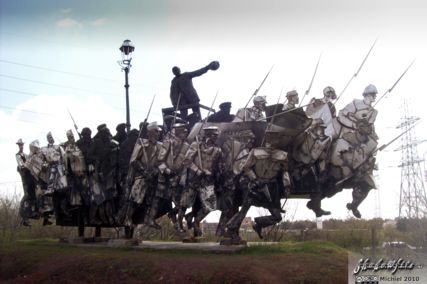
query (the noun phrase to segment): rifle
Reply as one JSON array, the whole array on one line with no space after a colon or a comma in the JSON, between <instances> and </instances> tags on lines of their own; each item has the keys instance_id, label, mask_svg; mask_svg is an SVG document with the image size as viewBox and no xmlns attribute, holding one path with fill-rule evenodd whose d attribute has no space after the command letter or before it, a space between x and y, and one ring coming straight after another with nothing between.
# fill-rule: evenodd
<instances>
[{"instance_id":1,"label":"rifle","mask_svg":"<svg viewBox=\"0 0 427 284\"><path fill-rule=\"evenodd\" d=\"M255 121L262 121L266 119L273 118L273 120L276 116L280 115L294 111L298 109L302 109L304 107L311 105L311 103L310 103L297 107L290 109L287 110L282 112L276 113L272 115L265 118L262 118Z\"/></svg>"},{"instance_id":2,"label":"rifle","mask_svg":"<svg viewBox=\"0 0 427 284\"><path fill-rule=\"evenodd\" d=\"M401 75L393 85L393 86L384 93L377 101L373 106L374 107L376 107L374 106L380 102L378 101L382 101L380 100L384 98L383 97L388 93L392 93L391 92L398 83L406 73L413 64L415 62L415 58L411 63Z\"/></svg>"},{"instance_id":3,"label":"rifle","mask_svg":"<svg viewBox=\"0 0 427 284\"><path fill-rule=\"evenodd\" d=\"M280 101L283 90L283 86L280 92L278 100L274 109L274 114L276 113L277 109L278 106ZM267 125L266 130L265 132L269 129L273 123L274 121L275 116L273 116L273 117L269 124ZM265 139L265 134L264 132L264 136L263 139L261 143L261 147L263 146Z\"/></svg>"},{"instance_id":4,"label":"rifle","mask_svg":"<svg viewBox=\"0 0 427 284\"><path fill-rule=\"evenodd\" d=\"M367 59L376 43L378 39L377 37L374 42L367 54L362 62L360 66L356 72L350 79L349 81L335 101L334 104L336 104L339 99L345 91L353 79L358 76L358 75Z\"/></svg>"},{"instance_id":5,"label":"rifle","mask_svg":"<svg viewBox=\"0 0 427 284\"><path fill-rule=\"evenodd\" d=\"M207 120L212 108L213 108L215 102L219 92L218 90L214 98L210 108L207 116L203 122L197 133L195 137L197 144L197 148L199 163L202 171L202 163L201 154L199 138L198 137L201 130L204 126L207 121Z\"/></svg>"},{"instance_id":6,"label":"rifle","mask_svg":"<svg viewBox=\"0 0 427 284\"><path fill-rule=\"evenodd\" d=\"M153 98L151 103L146 117L143 122L143 125L141 126L139 130L139 134L138 137L140 137L142 130L145 126L148 120L149 116L151 112L152 107L156 96L156 94L154 94Z\"/></svg>"},{"instance_id":7,"label":"rifle","mask_svg":"<svg viewBox=\"0 0 427 284\"><path fill-rule=\"evenodd\" d=\"M82 137L82 136L80 132L79 133L78 128L74 119L71 113L67 107L67 110L73 122L74 126L74 127L76 131L79 136L80 140Z\"/></svg>"},{"instance_id":8,"label":"rifle","mask_svg":"<svg viewBox=\"0 0 427 284\"><path fill-rule=\"evenodd\" d=\"M315 78L318 68L322 54L323 53L321 53L318 60L315 70L313 75L309 86L300 102L299 106L301 106L302 103L304 99L309 93L310 91Z\"/></svg>"},{"instance_id":9,"label":"rifle","mask_svg":"<svg viewBox=\"0 0 427 284\"><path fill-rule=\"evenodd\" d=\"M177 102L177 106L176 106L173 120L172 124L170 128L170 131L172 135L172 128L176 121L177 112L179 107L181 96L182 93L180 91L179 96ZM174 150L173 143L171 140L170 148L172 156L172 167L174 164Z\"/></svg>"},{"instance_id":10,"label":"rifle","mask_svg":"<svg viewBox=\"0 0 427 284\"><path fill-rule=\"evenodd\" d=\"M350 179L354 176L356 175L358 169L362 166L363 166L366 161L367 161L374 155L379 151L382 151L395 141L413 128L417 125L419 124L417 123L415 123L409 128L391 140L387 143L378 148L374 151L371 154L371 155L366 158L353 170L352 174L342 179L335 184L336 186L340 186L342 184L346 181Z\"/></svg>"},{"instance_id":11,"label":"rifle","mask_svg":"<svg viewBox=\"0 0 427 284\"><path fill-rule=\"evenodd\" d=\"M177 102L177 104L175 110L173 121L172 125L170 126L173 126L176 122L176 117L177 113L180 103L182 93L180 91L179 96Z\"/></svg>"},{"instance_id":12,"label":"rifle","mask_svg":"<svg viewBox=\"0 0 427 284\"><path fill-rule=\"evenodd\" d=\"M252 98L256 96L260 89L263 85L270 73L274 66L273 64L272 66L263 80L260 85L254 92L246 104L244 108L245 109L246 109ZM246 119L246 113L245 115L245 121Z\"/></svg>"}]
</instances>

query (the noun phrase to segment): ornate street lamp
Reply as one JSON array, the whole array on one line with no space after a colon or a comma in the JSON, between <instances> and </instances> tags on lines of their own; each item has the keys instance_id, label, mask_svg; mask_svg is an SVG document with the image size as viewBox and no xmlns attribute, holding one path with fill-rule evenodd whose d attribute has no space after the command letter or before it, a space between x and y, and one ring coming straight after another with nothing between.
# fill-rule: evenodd
<instances>
[{"instance_id":1,"label":"ornate street lamp","mask_svg":"<svg viewBox=\"0 0 427 284\"><path fill-rule=\"evenodd\" d=\"M120 50L122 53L122 60L118 62L121 67L122 67L122 71L125 71L125 85L124 85L126 92L126 127L128 134L130 130L130 120L129 99L129 93L128 74L130 70L132 57L132 54L135 48L133 44L129 39L125 40L120 48Z\"/></svg>"}]
</instances>

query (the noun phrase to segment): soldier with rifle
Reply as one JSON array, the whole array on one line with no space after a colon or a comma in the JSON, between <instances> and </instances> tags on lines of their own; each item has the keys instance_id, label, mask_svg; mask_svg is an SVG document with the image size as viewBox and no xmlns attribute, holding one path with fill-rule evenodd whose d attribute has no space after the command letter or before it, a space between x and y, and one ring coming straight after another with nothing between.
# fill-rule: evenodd
<instances>
[{"instance_id":1,"label":"soldier with rifle","mask_svg":"<svg viewBox=\"0 0 427 284\"><path fill-rule=\"evenodd\" d=\"M138 138L131 157L130 164L133 172L134 180L131 186L130 193L128 197L128 207L126 215L126 225L134 225L143 223L149 226L158 229L162 228L155 221L157 211L159 203L159 199L155 197L155 193L157 185L159 169L158 170L159 162L158 157L162 144L159 139L161 129L157 124L157 122L153 122L147 125L147 133L148 139Z\"/></svg>"},{"instance_id":2,"label":"soldier with rifle","mask_svg":"<svg viewBox=\"0 0 427 284\"><path fill-rule=\"evenodd\" d=\"M184 158L190 146L186 141L188 131L185 124L180 123L176 123L172 126L172 130L169 136L164 140L159 153L158 159L160 163L159 168L160 174L159 172L158 185L155 194L155 198L160 198L167 202L173 202L175 206L168 214L177 231L183 231L183 224L177 222L177 214L180 207L180 202L182 193L186 180L187 169L183 165Z\"/></svg>"},{"instance_id":3,"label":"soldier with rifle","mask_svg":"<svg viewBox=\"0 0 427 284\"><path fill-rule=\"evenodd\" d=\"M327 166L330 147L332 141L330 136L325 135L325 130L326 126L321 118L313 120L311 127L297 137L292 150L292 158L289 163L289 167L293 185L296 191L307 188L314 189L310 195L311 200L307 203L307 207L312 210L313 210L317 217L324 215L330 215L330 211L326 211L321 208L321 185L326 178L327 170Z\"/></svg>"},{"instance_id":4,"label":"soldier with rifle","mask_svg":"<svg viewBox=\"0 0 427 284\"><path fill-rule=\"evenodd\" d=\"M43 218L43 225L50 225L53 223L48 219L53 212L53 207L52 194L48 192L47 187L48 187L49 175L50 174L48 165L46 160L40 148L39 142L40 141L36 140L30 143L30 153L25 163L25 167L29 170L31 174L37 182L36 193L37 206L40 214Z\"/></svg>"},{"instance_id":5,"label":"soldier with rifle","mask_svg":"<svg viewBox=\"0 0 427 284\"><path fill-rule=\"evenodd\" d=\"M243 196L243 203L239 212L233 216L226 226L227 230L227 235L231 240L232 243L240 243L239 229L244 218L252 205L261 206L269 210L272 215L255 218L254 231L262 238L262 229L266 227L280 222L282 218L280 213L282 213L280 200L285 197L285 187L290 185L289 176L287 172L288 168L288 156L286 152L278 149L280 132L275 132L268 130L265 133L265 147L259 147L252 149L242 166L242 171L249 182L245 188L246 189Z\"/></svg>"},{"instance_id":6,"label":"soldier with rifle","mask_svg":"<svg viewBox=\"0 0 427 284\"><path fill-rule=\"evenodd\" d=\"M99 225L103 224L108 225L114 225L115 221L114 217L115 211L115 204L114 199L118 193L118 161L119 147L118 142L114 141L109 130L105 124L102 124L97 127L98 131L93 140L93 143L89 151L88 167L91 178L92 203L90 207L90 222Z\"/></svg>"},{"instance_id":7,"label":"soldier with rifle","mask_svg":"<svg viewBox=\"0 0 427 284\"><path fill-rule=\"evenodd\" d=\"M188 168L188 175L187 186L184 190L181 198L178 216L178 223L181 225L186 209L194 206L196 202L200 202L200 209L195 212L191 212L194 217L194 237L199 237L203 234L200 228L200 223L211 211L216 210L216 201L215 188L219 181L220 176L223 170L222 161L222 150L215 144L219 134L218 127L213 126L203 128L203 134L201 139L197 138L190 146L184 157L183 165Z\"/></svg>"},{"instance_id":8,"label":"soldier with rifle","mask_svg":"<svg viewBox=\"0 0 427 284\"><path fill-rule=\"evenodd\" d=\"M296 106L299 102L299 98L298 94L296 90L292 90L292 91L287 92L286 96L287 100L287 103L284 105L283 110L284 111L290 110L296 108Z\"/></svg>"},{"instance_id":9,"label":"soldier with rifle","mask_svg":"<svg viewBox=\"0 0 427 284\"><path fill-rule=\"evenodd\" d=\"M23 149L24 145L23 139L19 139L16 143L20 149L16 155L17 166L17 170L21 177L24 194L21 200L20 205L19 212L22 219L21 225L26 226L30 226L29 222L29 218L35 218L38 214L37 209L35 188L36 190L36 182L34 178L29 170L25 165L28 158L28 155L24 153Z\"/></svg>"}]
</instances>

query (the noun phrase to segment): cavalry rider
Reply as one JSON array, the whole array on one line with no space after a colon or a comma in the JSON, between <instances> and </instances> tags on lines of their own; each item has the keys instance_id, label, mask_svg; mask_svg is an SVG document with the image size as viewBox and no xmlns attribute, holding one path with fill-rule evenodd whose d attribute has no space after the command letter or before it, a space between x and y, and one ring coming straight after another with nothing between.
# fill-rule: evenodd
<instances>
[{"instance_id":1,"label":"cavalry rider","mask_svg":"<svg viewBox=\"0 0 427 284\"><path fill-rule=\"evenodd\" d=\"M216 200L215 187L217 186L220 176L223 171L222 160L222 151L216 144L219 133L218 127L215 126L203 127L203 135L199 142L198 136L190 146L185 156L183 163L189 169L187 185L183 192L180 203L180 207L178 215L178 221L181 225L186 209L192 207L194 211L196 202L200 202L200 208L197 212L191 212L194 217L194 237L198 237L202 235L200 227L200 222L207 216L209 212L216 210ZM186 225L191 227L191 223Z\"/></svg>"},{"instance_id":2,"label":"cavalry rider","mask_svg":"<svg viewBox=\"0 0 427 284\"><path fill-rule=\"evenodd\" d=\"M265 96L255 96L253 100L253 104L255 104L250 108L243 108L239 109L233 121L233 122L250 121L257 121L264 120L265 116L263 112L265 112L266 106L267 101Z\"/></svg>"},{"instance_id":3,"label":"cavalry rider","mask_svg":"<svg viewBox=\"0 0 427 284\"><path fill-rule=\"evenodd\" d=\"M158 185L155 194L155 198L163 199L165 201L174 203L175 207L168 214L174 224L177 231L182 230L182 223L178 224L176 216L180 207L180 203L182 192L184 188L186 176L186 169L183 165L183 161L190 146L186 140L188 134L187 125L182 123L175 123L172 127L171 135L166 139L164 140L158 156L158 159L160 163L159 168L160 173L159 174Z\"/></svg>"},{"instance_id":4,"label":"cavalry rider","mask_svg":"<svg viewBox=\"0 0 427 284\"><path fill-rule=\"evenodd\" d=\"M307 203L307 207L313 210L317 217L324 215L330 215L331 213L322 209L321 208L321 185L325 179L330 147L332 142L331 137L325 135L326 126L322 119L314 119L310 128L296 138L292 153L292 165L289 166L294 186L297 190L306 188L315 189L310 195L311 200Z\"/></svg>"},{"instance_id":5,"label":"cavalry rider","mask_svg":"<svg viewBox=\"0 0 427 284\"><path fill-rule=\"evenodd\" d=\"M323 98L320 99L312 98L306 110L306 114L314 118L320 118L320 116L316 114L317 110L319 110L322 106L327 104L332 118L336 117L336 110L335 106L332 101L336 99L337 97L335 91L331 86L328 86L323 89Z\"/></svg>"},{"instance_id":6,"label":"cavalry rider","mask_svg":"<svg viewBox=\"0 0 427 284\"><path fill-rule=\"evenodd\" d=\"M363 100L355 99L339 112L337 119L341 126L339 137L332 153L340 153L340 155L332 155L331 159L331 163L333 167L342 169L339 178L353 177L348 181L357 180L352 184L353 190L353 201L347 204L347 208L352 211L353 215L359 219L361 216L358 207L367 196L371 188L375 188L375 184L372 173L375 166L375 161L374 152L377 146L378 137L375 131L374 123L378 112L372 106L378 92L376 87L371 84L366 87L363 93Z\"/></svg>"},{"instance_id":7,"label":"cavalry rider","mask_svg":"<svg viewBox=\"0 0 427 284\"><path fill-rule=\"evenodd\" d=\"M159 162L158 157L162 144L159 140L161 128L158 126L157 122L153 122L147 125L147 133L148 139L138 138L130 160L131 166L134 172L134 180L130 192L129 199L130 205L127 215L127 223L130 225L143 223L157 229L162 228L155 221L156 214L158 209L158 199L155 195L158 179L159 169L158 171Z\"/></svg>"},{"instance_id":8,"label":"cavalry rider","mask_svg":"<svg viewBox=\"0 0 427 284\"><path fill-rule=\"evenodd\" d=\"M246 160L242 166L242 170L249 181L247 189L244 193L242 208L227 224L227 233L231 240L238 242L240 241L239 230L241 224L247 212L252 205L258 206L262 206L268 209L272 215L255 218L255 223L253 227L261 239L262 237L262 229L266 227L280 222L282 219L281 215L282 211L280 201L286 194L285 188L290 186L289 176L287 172L288 166L288 156L286 152L275 148L279 146L280 136L280 132L265 131L265 147L258 147L251 150Z\"/></svg>"}]
</instances>

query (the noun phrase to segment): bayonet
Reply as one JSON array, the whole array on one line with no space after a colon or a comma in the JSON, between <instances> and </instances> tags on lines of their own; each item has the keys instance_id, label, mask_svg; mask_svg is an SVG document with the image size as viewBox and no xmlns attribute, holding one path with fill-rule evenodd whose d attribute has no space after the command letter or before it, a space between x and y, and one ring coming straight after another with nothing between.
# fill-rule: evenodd
<instances>
[{"instance_id":1,"label":"bayonet","mask_svg":"<svg viewBox=\"0 0 427 284\"><path fill-rule=\"evenodd\" d=\"M308 95L310 91L316 75L320 61L322 54L322 52L319 56L319 58L313 75L309 86L300 102L299 106L301 106L302 103L305 97L308 96Z\"/></svg>"},{"instance_id":2,"label":"bayonet","mask_svg":"<svg viewBox=\"0 0 427 284\"><path fill-rule=\"evenodd\" d=\"M388 93L392 93L391 92L398 83L406 73L413 64L415 62L415 58L411 63L401 75L393 85L393 86L386 91L375 103L373 106L374 108Z\"/></svg>"},{"instance_id":3,"label":"bayonet","mask_svg":"<svg viewBox=\"0 0 427 284\"><path fill-rule=\"evenodd\" d=\"M361 64L357 71L356 72L350 79L347 84L342 91L335 101L334 104L336 104L339 99L343 94L353 79L358 76L358 75L366 61L371 52L375 45L378 39L378 37L374 42Z\"/></svg>"},{"instance_id":4,"label":"bayonet","mask_svg":"<svg viewBox=\"0 0 427 284\"><path fill-rule=\"evenodd\" d=\"M245 109L246 109L250 102L253 97L255 97L265 82L268 77L274 66L273 64L272 66L263 80L260 85L254 92L246 104L244 108Z\"/></svg>"},{"instance_id":5,"label":"bayonet","mask_svg":"<svg viewBox=\"0 0 427 284\"><path fill-rule=\"evenodd\" d=\"M151 103L146 117L143 122L143 124L140 128L139 130L139 134L138 137L140 137L141 133L147 122L150 114L151 112L152 107L156 96L156 94L154 94L153 98Z\"/></svg>"},{"instance_id":6,"label":"bayonet","mask_svg":"<svg viewBox=\"0 0 427 284\"><path fill-rule=\"evenodd\" d=\"M74 119L71 113L67 107L67 110L71 118L74 125L74 127L76 131L79 136L80 140L82 137L82 136L80 132L79 133L78 128Z\"/></svg>"}]
</instances>

